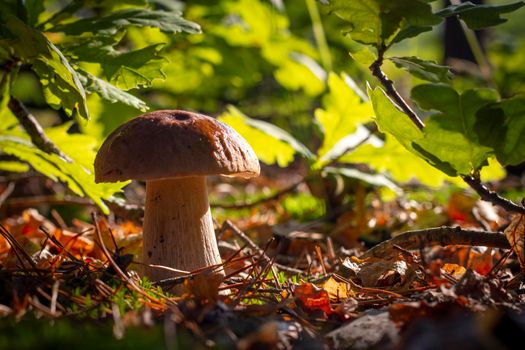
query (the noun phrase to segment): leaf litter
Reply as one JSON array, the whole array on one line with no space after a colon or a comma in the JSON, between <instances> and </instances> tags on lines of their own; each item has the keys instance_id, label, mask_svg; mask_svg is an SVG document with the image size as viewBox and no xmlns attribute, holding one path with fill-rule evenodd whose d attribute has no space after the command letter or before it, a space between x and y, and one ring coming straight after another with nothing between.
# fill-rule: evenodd
<instances>
[{"instance_id":1,"label":"leaf litter","mask_svg":"<svg viewBox=\"0 0 525 350\"><path fill-rule=\"evenodd\" d=\"M174 349L185 333L200 348L352 349L379 348L402 348L411 344L420 345L435 338L420 326L426 324L437 333L446 333L453 322L465 322L468 330L463 334L449 330L453 339L469 339L481 346L485 344L472 329L485 324L483 336L493 342L506 343L496 329L510 322L523 334L523 315L519 313L524 303L523 265L525 220L521 214L510 219L491 211L477 217L464 207L476 208L478 203L448 203L448 209L434 219L440 223L461 224L463 228L479 230L496 227L494 221L509 221L503 236L507 239L507 249L501 247L441 244L419 240L420 246L389 245L379 256L367 254L362 246L346 248L331 240L323 223L297 224L287 220L287 226L279 226L271 207L253 213L249 219L217 223L216 230L226 275L223 280L211 273L217 266L204 268L153 284L140 276L141 266L136 257L141 248L141 226L136 223L94 216L89 223L74 219L71 226L57 225L32 208L3 220L0 229L0 317L21 320L34 317L52 320L71 319L110 322L116 339L126 338L129 328L162 326L166 346ZM355 214L347 214L347 229L366 222L364 238L369 239L385 228L404 227L410 220L417 228L417 215L429 220L428 212L440 212L434 208L417 208L412 204L393 208L386 204L373 206L354 220ZM454 228L446 232L450 235L463 229ZM439 338L438 345L447 343Z\"/></svg>"}]
</instances>

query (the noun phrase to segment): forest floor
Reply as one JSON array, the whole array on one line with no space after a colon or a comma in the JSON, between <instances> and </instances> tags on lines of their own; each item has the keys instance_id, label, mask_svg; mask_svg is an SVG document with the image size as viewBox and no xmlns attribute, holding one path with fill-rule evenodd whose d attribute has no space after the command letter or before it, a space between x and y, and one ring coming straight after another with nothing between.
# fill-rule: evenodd
<instances>
[{"instance_id":1,"label":"forest floor","mask_svg":"<svg viewBox=\"0 0 525 350\"><path fill-rule=\"evenodd\" d=\"M287 201L280 198L230 210L216 209L216 228L223 264L152 284L136 272L141 266L135 262L142 242L140 220L132 221L124 216L88 214L94 209L82 202L72 203L62 197L56 206L49 207L49 196L39 203L37 195L3 196L0 244L0 349L67 348L87 349L98 348L103 341L105 349L185 348L250 349L508 349L515 348L515 340L525 336L523 267L525 218L519 215L512 217L462 191L455 192L443 201L425 202L403 199L383 203L373 192L367 194L367 200L356 201L331 223L321 219L300 222L292 215L294 203L305 202L300 186ZM227 273L224 279L212 277L219 267ZM10 189L5 183L3 194Z\"/></svg>"}]
</instances>

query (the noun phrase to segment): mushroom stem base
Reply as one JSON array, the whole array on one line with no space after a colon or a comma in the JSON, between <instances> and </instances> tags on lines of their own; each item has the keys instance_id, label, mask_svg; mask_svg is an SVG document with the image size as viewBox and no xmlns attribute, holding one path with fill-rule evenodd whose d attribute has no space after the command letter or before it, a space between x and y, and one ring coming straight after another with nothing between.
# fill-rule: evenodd
<instances>
[{"instance_id":1,"label":"mushroom stem base","mask_svg":"<svg viewBox=\"0 0 525 350\"><path fill-rule=\"evenodd\" d=\"M147 181L146 186L146 195L144 225L143 263L147 264L160 265L180 270L191 271L207 266L221 263L208 201L205 177L185 177L183 178L167 179ZM146 265L144 273L150 280L155 281L181 275L180 273ZM221 269L218 273L223 273Z\"/></svg>"}]
</instances>

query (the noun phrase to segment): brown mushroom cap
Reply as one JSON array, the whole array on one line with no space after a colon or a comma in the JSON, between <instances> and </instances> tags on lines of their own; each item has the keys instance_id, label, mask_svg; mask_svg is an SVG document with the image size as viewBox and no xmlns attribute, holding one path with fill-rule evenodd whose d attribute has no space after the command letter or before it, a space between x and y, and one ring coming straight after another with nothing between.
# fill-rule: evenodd
<instances>
[{"instance_id":1,"label":"brown mushroom cap","mask_svg":"<svg viewBox=\"0 0 525 350\"><path fill-rule=\"evenodd\" d=\"M260 171L260 165L252 148L238 133L228 126L208 116L180 110L160 110L141 115L122 125L109 135L101 147L95 159L95 182L114 182L134 179L151 180L176 177L218 175L238 176L247 178L257 176Z\"/></svg>"}]
</instances>

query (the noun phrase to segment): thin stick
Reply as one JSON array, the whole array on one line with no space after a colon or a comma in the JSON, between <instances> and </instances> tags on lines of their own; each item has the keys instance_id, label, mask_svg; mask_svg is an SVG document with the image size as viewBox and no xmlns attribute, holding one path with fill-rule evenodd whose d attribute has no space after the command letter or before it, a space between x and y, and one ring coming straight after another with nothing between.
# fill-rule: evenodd
<instances>
[{"instance_id":1,"label":"thin stick","mask_svg":"<svg viewBox=\"0 0 525 350\"><path fill-rule=\"evenodd\" d=\"M5 189L0 195L0 207L3 205L6 200L13 192L15 188L15 183L13 182L9 182L9 183Z\"/></svg>"},{"instance_id":2,"label":"thin stick","mask_svg":"<svg viewBox=\"0 0 525 350\"><path fill-rule=\"evenodd\" d=\"M304 178L283 189L276 192L270 196L261 198L250 202L229 204L210 203L210 207L216 208L229 209L242 209L251 208L263 204L267 202L274 201L279 199L283 196L293 191L301 184L306 180Z\"/></svg>"},{"instance_id":3,"label":"thin stick","mask_svg":"<svg viewBox=\"0 0 525 350\"><path fill-rule=\"evenodd\" d=\"M379 244L370 249L360 256L361 259L372 257L382 257L387 256L395 250L394 246L398 245L406 249L418 249L423 246L439 245L443 246L452 245L459 245L482 246L506 249L510 249L510 245L505 236L499 233L495 232L468 230L461 229L460 227L445 227L434 228L405 232Z\"/></svg>"},{"instance_id":4,"label":"thin stick","mask_svg":"<svg viewBox=\"0 0 525 350\"><path fill-rule=\"evenodd\" d=\"M36 119L18 99L11 97L8 103L9 108L29 135L33 144L45 153L52 154L56 154L68 162L72 163L72 160L65 154L48 138L43 129Z\"/></svg>"},{"instance_id":5,"label":"thin stick","mask_svg":"<svg viewBox=\"0 0 525 350\"><path fill-rule=\"evenodd\" d=\"M1 224L0 225L0 233L8 242L12 247L12 248L22 264L25 269L25 265L23 261L19 256L17 252L21 253L34 270L40 273L41 271L35 263L32 258L23 248L13 235Z\"/></svg>"},{"instance_id":6,"label":"thin stick","mask_svg":"<svg viewBox=\"0 0 525 350\"><path fill-rule=\"evenodd\" d=\"M256 245L250 238L235 225L229 220L225 220L223 224L222 230L228 228L232 230L236 236L238 236L248 247L256 252L263 257L263 259L268 262L272 260L265 254L263 250ZM283 271L291 273L304 273L304 271L289 267L278 264L274 264L274 266Z\"/></svg>"}]
</instances>

